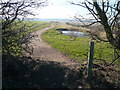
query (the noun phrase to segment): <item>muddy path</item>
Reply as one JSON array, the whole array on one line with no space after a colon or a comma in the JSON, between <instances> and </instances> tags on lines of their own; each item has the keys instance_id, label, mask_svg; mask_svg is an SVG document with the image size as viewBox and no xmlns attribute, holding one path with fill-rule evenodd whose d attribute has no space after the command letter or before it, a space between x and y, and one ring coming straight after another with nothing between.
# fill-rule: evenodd
<instances>
[{"instance_id":1,"label":"muddy path","mask_svg":"<svg viewBox=\"0 0 120 90\"><path fill-rule=\"evenodd\" d=\"M29 45L31 46L31 44L33 48L33 52L31 56L32 56L32 58L38 59L46 61L53 61L58 62L66 66L70 66L72 68L79 68L79 64L71 61L69 57L65 56L64 54L53 48L52 47L52 46L48 44L44 41L43 40L41 36L45 31L50 29L54 27L55 26L50 26L52 27L43 28L45 29L37 30L36 32L32 33L34 36L35 37L31 40Z\"/></svg>"},{"instance_id":2,"label":"muddy path","mask_svg":"<svg viewBox=\"0 0 120 90\"><path fill-rule=\"evenodd\" d=\"M31 57L13 57L6 55L8 56L2 56L4 57L3 64L2 66L4 67L3 70L3 88L16 88L14 89L21 88L35 88L39 90L43 90L45 88L67 88L71 90L73 89L77 89L78 90L82 88L90 89L103 88L110 88L110 89L115 87L119 88L119 83L120 79L118 78L120 72L114 70L109 68L103 68L102 66L95 64L93 67L95 68L93 74L93 78L90 83L89 81L88 83L87 74L87 64L83 64L79 65L78 63L73 62L66 56L62 53L55 49L50 46L50 45L43 41L41 35L47 30L54 27L49 27L37 31L33 33L34 37L29 43L30 47L33 47L33 52L31 55ZM115 82L114 83L112 82L111 81L111 80Z\"/></svg>"}]
</instances>

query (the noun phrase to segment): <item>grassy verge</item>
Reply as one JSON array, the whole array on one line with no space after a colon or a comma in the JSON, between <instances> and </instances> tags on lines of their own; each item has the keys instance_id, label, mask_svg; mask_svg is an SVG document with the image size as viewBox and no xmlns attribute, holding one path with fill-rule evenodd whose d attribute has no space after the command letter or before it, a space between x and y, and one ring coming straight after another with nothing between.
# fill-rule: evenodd
<instances>
[{"instance_id":1,"label":"grassy verge","mask_svg":"<svg viewBox=\"0 0 120 90\"><path fill-rule=\"evenodd\" d=\"M67 55L71 58L79 62L82 61L87 61L89 49L89 42L92 40L89 37L85 38L77 37L76 40L72 41L71 41L69 36L65 36L61 34L59 33L61 32L54 30L59 27L55 27L55 28L49 30L45 32L42 36L42 37L46 42L50 44L55 48L59 50ZM107 43L103 42L101 43L95 43L94 58L98 59L102 59L107 61L111 61L114 57L114 52L113 48Z\"/></svg>"},{"instance_id":2,"label":"grassy verge","mask_svg":"<svg viewBox=\"0 0 120 90\"><path fill-rule=\"evenodd\" d=\"M3 43L2 52L5 54L10 54L15 56L19 56L20 55L21 57L23 49L22 48L22 44L25 43L30 39L32 38L28 36L31 36L29 35L30 33L43 28L48 27L51 25L47 22L35 21L26 21L28 20L24 21L20 21L16 20L12 23L11 23L10 27L5 29L6 30L2 30L2 32L3 36L2 34Z\"/></svg>"},{"instance_id":3,"label":"grassy verge","mask_svg":"<svg viewBox=\"0 0 120 90\"><path fill-rule=\"evenodd\" d=\"M50 25L48 22L40 21L24 21L25 25L26 23L26 27L28 30L28 32L33 32L40 29L47 27L51 26Z\"/></svg>"}]
</instances>

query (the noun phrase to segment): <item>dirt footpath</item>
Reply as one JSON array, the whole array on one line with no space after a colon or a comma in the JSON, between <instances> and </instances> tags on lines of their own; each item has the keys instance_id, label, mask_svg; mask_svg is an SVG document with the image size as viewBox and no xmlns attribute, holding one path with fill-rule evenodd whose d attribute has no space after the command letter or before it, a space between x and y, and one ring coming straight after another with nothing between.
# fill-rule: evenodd
<instances>
[{"instance_id":1,"label":"dirt footpath","mask_svg":"<svg viewBox=\"0 0 120 90\"><path fill-rule=\"evenodd\" d=\"M45 88L66 88L72 90L72 89L76 89L78 90L84 88L88 89L104 88L108 89L115 88L120 88L120 80L119 75L120 71L117 71L113 69L107 67L103 67L102 65L93 64L94 71L93 72L93 78L90 83L89 81L88 83L87 74L87 64L81 64L81 66L78 64L73 62L67 57L66 56L55 49L53 48L42 40L41 35L43 32L53 27L49 27L41 30L39 30L33 33L34 37L30 42L29 46L30 48L33 47L33 53L31 54L32 58L30 57L16 57L7 55L3 56L3 60L4 59L2 63L2 72L2 78L3 82L2 83L3 89L14 88L12 89L21 88L25 89L28 88L35 88L39 90L41 90Z\"/></svg>"},{"instance_id":2,"label":"dirt footpath","mask_svg":"<svg viewBox=\"0 0 120 90\"><path fill-rule=\"evenodd\" d=\"M78 67L76 66L80 67L79 66L77 63L73 62L66 56L62 53L55 49L51 47L52 46L48 44L44 41L43 41L41 36L43 33L44 32L47 30L50 30L48 29L53 28L53 26L49 27L48 27L37 31L33 33L31 33L35 36L31 41L30 45L32 45L33 49L32 59L33 58L38 59L46 61L46 60L49 61L53 61L58 62L71 67L72 64L72 67Z\"/></svg>"}]
</instances>

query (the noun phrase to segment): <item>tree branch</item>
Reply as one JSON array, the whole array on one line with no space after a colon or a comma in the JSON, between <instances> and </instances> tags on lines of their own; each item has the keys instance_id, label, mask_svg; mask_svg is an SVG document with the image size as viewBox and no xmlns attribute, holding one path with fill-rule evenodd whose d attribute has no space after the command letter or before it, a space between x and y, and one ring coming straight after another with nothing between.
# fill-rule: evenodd
<instances>
[{"instance_id":1,"label":"tree branch","mask_svg":"<svg viewBox=\"0 0 120 90\"><path fill-rule=\"evenodd\" d=\"M116 58L112 60L112 62L108 64L106 61L107 60L99 59L93 58L96 60L98 60L104 62L105 65L108 66L112 65L114 62L120 58L120 56L116 57Z\"/></svg>"},{"instance_id":2,"label":"tree branch","mask_svg":"<svg viewBox=\"0 0 120 90\"><path fill-rule=\"evenodd\" d=\"M84 5L83 6L81 2L80 4L68 1L69 3L75 5L80 6L86 8Z\"/></svg>"}]
</instances>

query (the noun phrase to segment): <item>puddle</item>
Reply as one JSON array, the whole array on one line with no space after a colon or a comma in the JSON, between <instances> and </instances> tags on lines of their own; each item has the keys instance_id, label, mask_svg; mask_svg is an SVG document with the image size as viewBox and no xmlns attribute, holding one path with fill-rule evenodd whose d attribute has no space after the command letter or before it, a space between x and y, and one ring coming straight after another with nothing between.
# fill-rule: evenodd
<instances>
[{"instance_id":1,"label":"puddle","mask_svg":"<svg viewBox=\"0 0 120 90\"><path fill-rule=\"evenodd\" d=\"M80 37L88 37L90 35L86 35L84 32L72 31L61 31L63 35L71 36Z\"/></svg>"}]
</instances>

